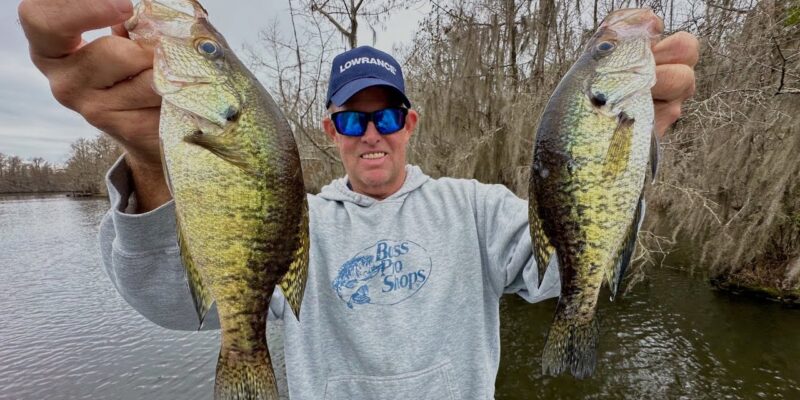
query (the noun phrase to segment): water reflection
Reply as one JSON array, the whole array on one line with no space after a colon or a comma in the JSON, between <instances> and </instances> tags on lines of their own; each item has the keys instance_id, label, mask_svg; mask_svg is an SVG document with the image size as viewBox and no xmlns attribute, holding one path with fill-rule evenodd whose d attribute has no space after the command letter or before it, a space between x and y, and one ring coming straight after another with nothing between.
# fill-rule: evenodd
<instances>
[{"instance_id":1,"label":"water reflection","mask_svg":"<svg viewBox=\"0 0 800 400\"><path fill-rule=\"evenodd\" d=\"M763 398L778 399L796 399L800 397L800 312L775 304L738 298L710 291L704 283L677 272L664 269L652 271L649 280L636 288L627 296L612 303L606 300L600 302L602 333L597 371L593 377L581 382L568 376L541 377L540 354L556 302L530 305L515 297L505 298L503 304L501 368L497 385L497 399L525 399L536 398L559 399L630 399L653 398L684 399L712 398L741 399Z\"/></svg>"},{"instance_id":2,"label":"water reflection","mask_svg":"<svg viewBox=\"0 0 800 400\"><path fill-rule=\"evenodd\" d=\"M211 399L219 337L216 332L174 332L155 326L137 314L116 293L101 268L96 238L98 224L108 204L102 199L70 199L60 196L0 198L0 305L0 399ZM601 300L603 333L596 376L581 382L569 377L541 377L539 357L556 302L531 305L511 295L503 301L501 368L497 385L497 399L634 399L649 398L688 399L712 398L747 399L800 399L800 311L712 292L703 282L669 270L656 270L629 295L612 303Z\"/></svg>"},{"instance_id":3,"label":"water reflection","mask_svg":"<svg viewBox=\"0 0 800 400\"><path fill-rule=\"evenodd\" d=\"M210 399L218 346L218 334L214 332L173 332L153 325L133 311L116 293L101 267L96 239L98 223L107 207L107 201L102 199L72 199L49 196L41 199L0 198L0 268L4 276L0 283L0 302L5 306L0 321L0 399L158 399Z\"/></svg>"}]
</instances>

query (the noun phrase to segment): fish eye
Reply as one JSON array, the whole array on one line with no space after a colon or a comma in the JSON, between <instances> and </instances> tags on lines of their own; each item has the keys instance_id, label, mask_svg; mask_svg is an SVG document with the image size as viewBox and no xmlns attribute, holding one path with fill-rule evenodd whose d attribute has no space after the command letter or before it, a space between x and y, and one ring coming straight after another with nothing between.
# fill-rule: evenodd
<instances>
[{"instance_id":1,"label":"fish eye","mask_svg":"<svg viewBox=\"0 0 800 400\"><path fill-rule=\"evenodd\" d=\"M615 48L615 44L611 42L605 41L597 45L597 49L600 51L605 52L609 51Z\"/></svg>"},{"instance_id":2,"label":"fish eye","mask_svg":"<svg viewBox=\"0 0 800 400\"><path fill-rule=\"evenodd\" d=\"M202 39L197 42L196 47L198 51L203 55L209 58L214 59L219 58L222 54L222 49L219 44L211 40L207 39Z\"/></svg>"}]
</instances>

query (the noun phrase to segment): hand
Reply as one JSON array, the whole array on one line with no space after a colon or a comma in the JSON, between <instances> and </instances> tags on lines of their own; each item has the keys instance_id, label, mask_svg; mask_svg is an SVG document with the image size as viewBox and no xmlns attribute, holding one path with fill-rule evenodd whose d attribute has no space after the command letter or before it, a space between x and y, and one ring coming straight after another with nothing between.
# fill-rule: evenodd
<instances>
[{"instance_id":1,"label":"hand","mask_svg":"<svg viewBox=\"0 0 800 400\"><path fill-rule=\"evenodd\" d=\"M116 139L126 150L126 160L132 169L139 203L147 210L170 199L164 180L159 152L158 127L161 99L151 88L152 76L153 50L130 40L121 24L132 15L133 9L130 0L22 0L18 9L21 24L29 41L31 59L47 78L54 96L61 104L79 113L91 124ZM89 43L82 40L81 35L86 31L112 26L112 35L101 37Z\"/></svg>"},{"instance_id":2,"label":"hand","mask_svg":"<svg viewBox=\"0 0 800 400\"><path fill-rule=\"evenodd\" d=\"M699 57L698 49L699 45L697 39L692 35L686 32L678 32L663 39L652 48L656 64L656 84L651 90L655 107L655 129L658 136L663 136L666 129L676 121L681 116L681 104L695 93L695 82L694 67Z\"/></svg>"}]
</instances>

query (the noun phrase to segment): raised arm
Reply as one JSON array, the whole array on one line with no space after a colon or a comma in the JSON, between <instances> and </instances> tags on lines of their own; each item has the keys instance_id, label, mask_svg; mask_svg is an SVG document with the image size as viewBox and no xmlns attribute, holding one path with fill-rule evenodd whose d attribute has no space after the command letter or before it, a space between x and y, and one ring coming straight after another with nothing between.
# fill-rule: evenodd
<instances>
[{"instance_id":1,"label":"raised arm","mask_svg":"<svg viewBox=\"0 0 800 400\"><path fill-rule=\"evenodd\" d=\"M151 90L153 50L130 40L120 24L132 15L132 5L129 0L22 0L18 9L21 24L29 41L31 59L47 78L54 96L63 105L79 113L91 124L117 140L126 151L125 159L129 166L136 189L138 212L153 210L168 201L170 197L162 171L158 145L158 124L161 98ZM112 34L87 42L82 39L82 34L87 31L111 26Z\"/></svg>"}]
</instances>

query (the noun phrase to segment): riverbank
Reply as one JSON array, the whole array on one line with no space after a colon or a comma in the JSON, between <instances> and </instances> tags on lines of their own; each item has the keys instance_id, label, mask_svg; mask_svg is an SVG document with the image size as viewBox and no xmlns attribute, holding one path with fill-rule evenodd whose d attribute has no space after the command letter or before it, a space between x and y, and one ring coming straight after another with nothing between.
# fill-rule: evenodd
<instances>
[{"instance_id":1,"label":"riverbank","mask_svg":"<svg viewBox=\"0 0 800 400\"><path fill-rule=\"evenodd\" d=\"M769 262L759 263L748 268L742 269L734 273L727 273L712 277L709 282L716 289L726 291L738 295L743 295L775 301L794 306L800 307L800 257L796 257L787 262Z\"/></svg>"}]
</instances>

